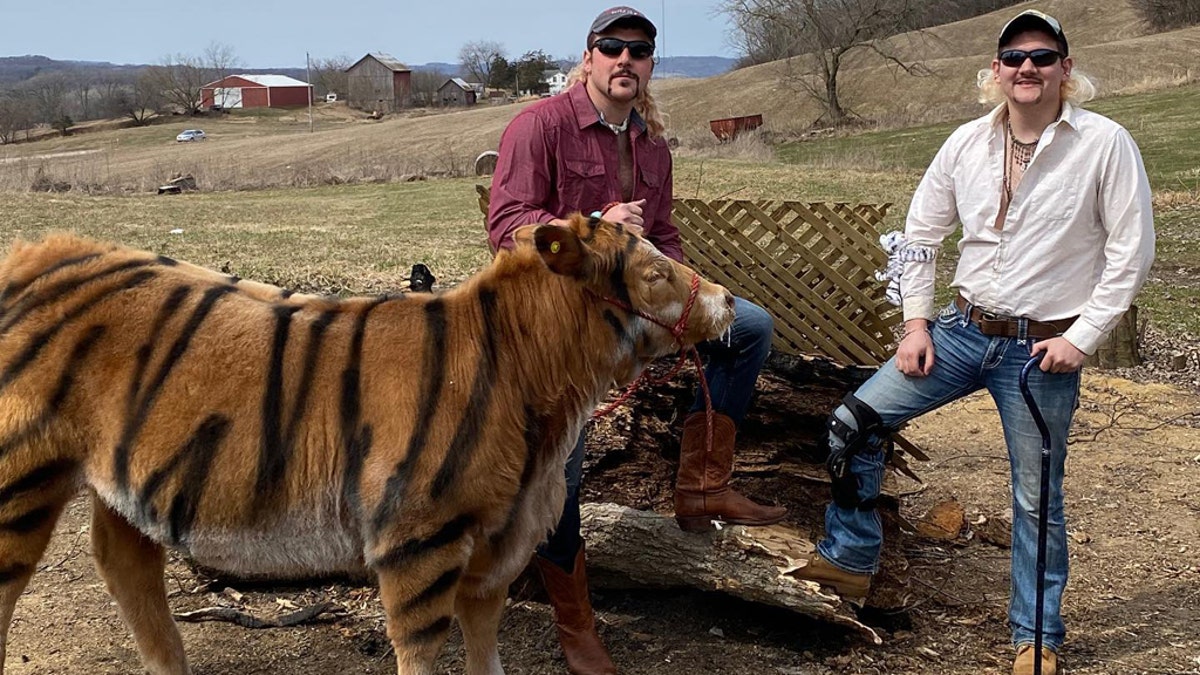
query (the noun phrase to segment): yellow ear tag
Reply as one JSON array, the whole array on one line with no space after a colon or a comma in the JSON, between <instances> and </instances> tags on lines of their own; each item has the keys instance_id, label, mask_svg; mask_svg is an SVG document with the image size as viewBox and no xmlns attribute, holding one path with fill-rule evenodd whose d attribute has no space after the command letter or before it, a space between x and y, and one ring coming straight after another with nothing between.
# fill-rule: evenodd
<instances>
[{"instance_id":1,"label":"yellow ear tag","mask_svg":"<svg viewBox=\"0 0 1200 675\"><path fill-rule=\"evenodd\" d=\"M558 253L561 248L561 243L557 241L553 241L550 246L550 251L553 253Z\"/></svg>"}]
</instances>

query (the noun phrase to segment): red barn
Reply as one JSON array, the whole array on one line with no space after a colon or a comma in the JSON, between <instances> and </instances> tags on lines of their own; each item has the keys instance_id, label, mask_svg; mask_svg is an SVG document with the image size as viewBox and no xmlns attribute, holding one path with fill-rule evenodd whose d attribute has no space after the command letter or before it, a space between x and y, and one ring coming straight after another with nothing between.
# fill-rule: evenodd
<instances>
[{"instance_id":1,"label":"red barn","mask_svg":"<svg viewBox=\"0 0 1200 675\"><path fill-rule=\"evenodd\" d=\"M201 90L201 99L202 107L207 108L216 105L226 108L239 108L270 107L275 108L308 106L312 93L312 85L284 75L262 75L242 74L227 76L220 80L204 85Z\"/></svg>"}]
</instances>

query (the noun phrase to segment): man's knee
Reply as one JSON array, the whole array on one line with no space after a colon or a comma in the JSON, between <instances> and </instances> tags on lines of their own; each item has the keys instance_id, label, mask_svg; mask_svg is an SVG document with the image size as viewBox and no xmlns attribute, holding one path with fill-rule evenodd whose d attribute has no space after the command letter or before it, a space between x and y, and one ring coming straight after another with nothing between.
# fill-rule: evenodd
<instances>
[{"instance_id":1,"label":"man's knee","mask_svg":"<svg viewBox=\"0 0 1200 675\"><path fill-rule=\"evenodd\" d=\"M830 415L827 424L829 455L825 462L831 478L834 501L842 508L856 508L868 510L874 507L874 498L863 499L859 494L861 485L858 476L852 471L851 462L855 456L864 453L887 453L890 449L892 430L885 426L878 412L852 394L848 394L841 405Z\"/></svg>"},{"instance_id":2,"label":"man's knee","mask_svg":"<svg viewBox=\"0 0 1200 675\"><path fill-rule=\"evenodd\" d=\"M735 325L734 330L745 335L748 341L769 343L773 334L774 321L772 315L761 307L754 303L739 297L735 297Z\"/></svg>"}]
</instances>

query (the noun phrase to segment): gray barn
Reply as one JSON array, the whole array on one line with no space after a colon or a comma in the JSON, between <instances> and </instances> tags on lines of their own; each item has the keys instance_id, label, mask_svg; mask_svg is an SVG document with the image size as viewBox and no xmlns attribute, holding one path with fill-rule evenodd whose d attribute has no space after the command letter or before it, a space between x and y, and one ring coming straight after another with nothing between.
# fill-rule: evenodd
<instances>
[{"instance_id":1,"label":"gray barn","mask_svg":"<svg viewBox=\"0 0 1200 675\"><path fill-rule=\"evenodd\" d=\"M477 100L477 92L472 86L460 78L450 78L439 88L437 98L443 106L465 106L474 105Z\"/></svg>"},{"instance_id":2,"label":"gray barn","mask_svg":"<svg viewBox=\"0 0 1200 675\"><path fill-rule=\"evenodd\" d=\"M409 106L411 83L411 70L405 65L389 55L381 52L375 52L367 54L347 69L348 81L348 104L352 107L363 110L383 113L395 111Z\"/></svg>"}]
</instances>

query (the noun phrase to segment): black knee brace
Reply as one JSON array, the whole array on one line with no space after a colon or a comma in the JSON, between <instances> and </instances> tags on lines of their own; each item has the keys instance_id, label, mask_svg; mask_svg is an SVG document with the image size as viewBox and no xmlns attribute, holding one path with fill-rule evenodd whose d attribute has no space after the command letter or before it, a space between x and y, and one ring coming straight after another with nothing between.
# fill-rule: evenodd
<instances>
[{"instance_id":1,"label":"black knee brace","mask_svg":"<svg viewBox=\"0 0 1200 675\"><path fill-rule=\"evenodd\" d=\"M852 394L847 394L842 403L853 416L857 429L851 426L833 414L828 417L827 428L831 441L834 436L840 441L841 448L835 448L834 443L829 443L830 452L825 464L831 477L833 498L836 504L843 508L855 508L861 510L870 510L876 507L876 498L864 500L859 497L859 481L850 468L851 459L865 448L884 451L890 455L892 446L890 429L885 426L877 412Z\"/></svg>"}]
</instances>

